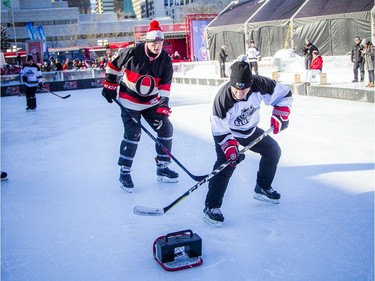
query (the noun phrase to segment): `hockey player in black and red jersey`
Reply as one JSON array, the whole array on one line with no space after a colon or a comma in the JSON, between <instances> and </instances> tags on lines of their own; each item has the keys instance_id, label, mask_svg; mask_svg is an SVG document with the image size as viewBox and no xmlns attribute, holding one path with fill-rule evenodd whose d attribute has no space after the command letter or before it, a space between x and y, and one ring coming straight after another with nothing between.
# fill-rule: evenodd
<instances>
[{"instance_id":1,"label":"hockey player in black and red jersey","mask_svg":"<svg viewBox=\"0 0 375 281\"><path fill-rule=\"evenodd\" d=\"M26 84L26 106L27 104L26 110L29 111L35 111L37 106L35 93L36 93L38 87L42 87L43 85L43 79L39 66L35 64L34 59L32 55L28 55L27 59L27 63L22 69L20 74L22 79Z\"/></svg>"},{"instance_id":2,"label":"hockey player in black and red jersey","mask_svg":"<svg viewBox=\"0 0 375 281\"><path fill-rule=\"evenodd\" d=\"M290 110L293 101L290 89L286 86L268 78L252 74L247 62L235 62L231 67L230 81L220 86L213 101L211 120L211 126L217 155L217 159L214 165L214 170L229 159L233 160L231 165L229 165L209 181L209 190L206 197L204 212L204 220L211 225L220 226L224 219L220 209L222 205L224 195L231 177L238 163L244 159L244 155L238 153L238 145L246 146L265 132L258 125L260 117L259 113L261 102L274 107L271 119L271 126L273 126L273 133L277 134L288 126ZM281 195L271 187L276 171L281 152L279 145L272 137L267 136L249 150L261 155L255 186L254 198L259 200L277 204Z\"/></svg>"},{"instance_id":3,"label":"hockey player in black and red jersey","mask_svg":"<svg viewBox=\"0 0 375 281\"><path fill-rule=\"evenodd\" d=\"M141 129L132 119L133 116L139 122L142 116L157 134L157 138L170 153L172 146L173 127L169 119L171 112L169 105L169 101L170 91L173 73L172 60L162 48L164 39L164 35L160 27L158 22L155 20L150 23L149 29L146 35L146 42L134 47L128 48L121 50L116 58L108 62L106 70L106 77L102 94L110 103L117 98L117 75L124 70L119 89L119 99L122 104L131 114L131 117L123 108L121 114L124 127L124 135L120 147L120 156L118 162L120 166L120 180L122 187L125 191L132 192L134 185L130 174L134 158L141 135ZM158 181L167 182L178 182L178 174L167 167L171 161L169 156L156 144L156 163L157 167L156 172Z\"/></svg>"}]
</instances>

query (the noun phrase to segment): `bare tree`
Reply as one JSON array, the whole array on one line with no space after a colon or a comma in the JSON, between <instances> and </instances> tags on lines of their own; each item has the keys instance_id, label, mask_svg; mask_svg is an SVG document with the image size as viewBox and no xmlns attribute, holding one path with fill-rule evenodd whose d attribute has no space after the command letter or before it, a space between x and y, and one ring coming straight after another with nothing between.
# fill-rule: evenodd
<instances>
[{"instance_id":1,"label":"bare tree","mask_svg":"<svg viewBox=\"0 0 375 281\"><path fill-rule=\"evenodd\" d=\"M195 2L184 7L183 9L186 14L217 14L221 12L230 1L226 0L222 0L224 1L205 1Z\"/></svg>"}]
</instances>

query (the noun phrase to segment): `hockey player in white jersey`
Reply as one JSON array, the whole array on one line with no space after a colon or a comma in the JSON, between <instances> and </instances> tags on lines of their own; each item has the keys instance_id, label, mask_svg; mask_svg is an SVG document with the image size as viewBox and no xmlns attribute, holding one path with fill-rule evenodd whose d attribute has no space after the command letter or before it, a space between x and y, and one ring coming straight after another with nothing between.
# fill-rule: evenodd
<instances>
[{"instance_id":1,"label":"hockey player in white jersey","mask_svg":"<svg viewBox=\"0 0 375 281\"><path fill-rule=\"evenodd\" d=\"M27 59L27 63L22 69L20 74L22 78L26 85L26 106L27 104L26 110L29 111L35 111L37 106L36 99L36 95L35 95L38 87L42 87L43 83L43 78L39 67L34 61L34 59L32 55L28 55Z\"/></svg>"},{"instance_id":2,"label":"hockey player in white jersey","mask_svg":"<svg viewBox=\"0 0 375 281\"><path fill-rule=\"evenodd\" d=\"M262 102L267 105L274 106L270 122L273 127L273 133L276 134L288 127L290 110L293 101L291 91L288 87L269 78L252 74L248 63L241 61L237 61L231 67L230 81L220 86L213 101L211 119L211 126L217 155L217 159L214 165L214 170L228 160L232 160L232 164L228 166L216 175L209 183L209 189L205 201L204 218L207 223L218 226L224 221L224 217L220 210L229 181L238 163L244 159L244 154L239 154L238 145L246 146L265 132L258 127L260 106ZM281 196L272 186L277 167L281 154L281 149L273 137L267 136L249 150L260 154L261 158L255 182L254 198L259 200L277 204Z\"/></svg>"}]
</instances>

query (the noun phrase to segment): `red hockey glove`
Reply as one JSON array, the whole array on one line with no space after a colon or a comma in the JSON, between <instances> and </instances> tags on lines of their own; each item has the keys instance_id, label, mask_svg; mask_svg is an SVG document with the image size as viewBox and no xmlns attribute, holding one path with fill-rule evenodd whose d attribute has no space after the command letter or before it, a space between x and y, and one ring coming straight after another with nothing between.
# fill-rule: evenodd
<instances>
[{"instance_id":1,"label":"red hockey glove","mask_svg":"<svg viewBox=\"0 0 375 281\"><path fill-rule=\"evenodd\" d=\"M245 156L244 154L239 154L238 151L238 144L237 140L231 139L230 139L221 146L221 148L223 151L227 160L231 160L232 161L231 166L233 166L239 163L243 160L244 160Z\"/></svg>"},{"instance_id":2,"label":"red hockey glove","mask_svg":"<svg viewBox=\"0 0 375 281\"><path fill-rule=\"evenodd\" d=\"M115 98L116 100L117 96L117 84L112 83L105 81L103 87L102 93L103 97L105 97L109 103L112 103Z\"/></svg>"},{"instance_id":3,"label":"red hockey glove","mask_svg":"<svg viewBox=\"0 0 375 281\"><path fill-rule=\"evenodd\" d=\"M283 106L281 107L274 107L272 114L271 121L271 127L272 125L274 129L273 132L275 134L277 134L288 127L289 121L290 108L286 107L287 106Z\"/></svg>"}]
</instances>

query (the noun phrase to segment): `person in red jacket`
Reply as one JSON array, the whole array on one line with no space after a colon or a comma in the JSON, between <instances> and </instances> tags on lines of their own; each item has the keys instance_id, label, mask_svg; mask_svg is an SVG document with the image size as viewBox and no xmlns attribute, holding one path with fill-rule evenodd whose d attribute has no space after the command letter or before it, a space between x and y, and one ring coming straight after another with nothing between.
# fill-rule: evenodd
<instances>
[{"instance_id":1,"label":"person in red jacket","mask_svg":"<svg viewBox=\"0 0 375 281\"><path fill-rule=\"evenodd\" d=\"M309 70L306 71L306 74L305 85L310 86L310 83L313 75L318 75L321 73L323 65L323 60L321 56L319 55L319 51L315 50L313 52L313 56L311 64Z\"/></svg>"}]
</instances>

